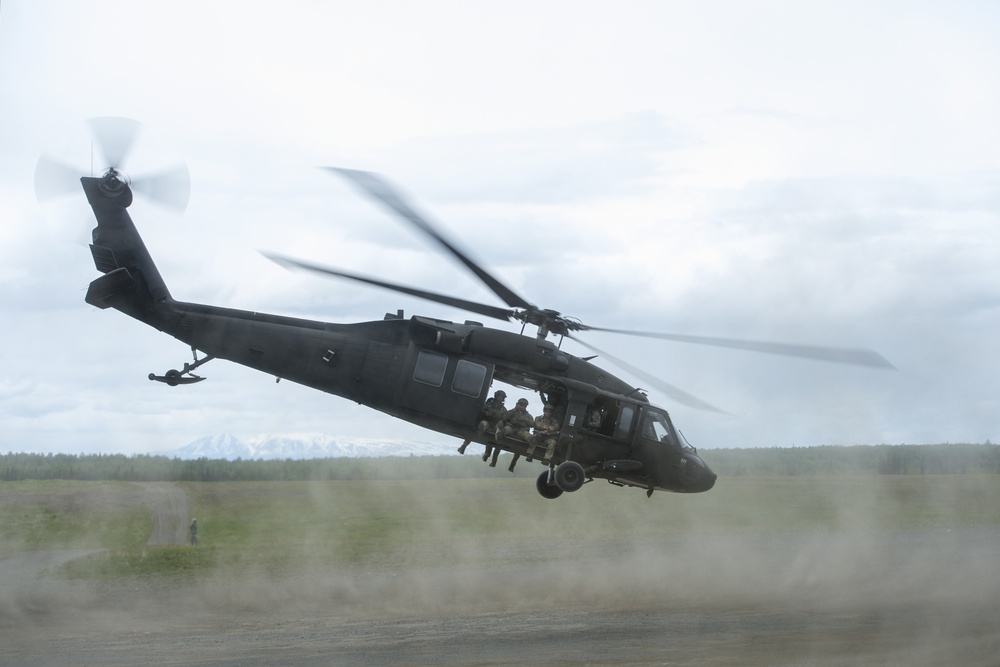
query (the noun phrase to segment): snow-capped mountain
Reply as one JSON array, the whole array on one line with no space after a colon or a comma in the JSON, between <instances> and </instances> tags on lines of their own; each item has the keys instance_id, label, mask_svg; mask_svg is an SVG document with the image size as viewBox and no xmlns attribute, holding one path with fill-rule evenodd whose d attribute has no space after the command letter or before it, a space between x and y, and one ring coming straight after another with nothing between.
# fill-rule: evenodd
<instances>
[{"instance_id":1,"label":"snow-capped mountain","mask_svg":"<svg viewBox=\"0 0 1000 667\"><path fill-rule=\"evenodd\" d=\"M448 455L457 454L457 445L406 441L366 440L343 441L325 434L263 435L244 440L229 434L202 437L179 449L160 452L156 454L185 460L202 458L234 460L238 459L249 460L253 459L270 460L324 458L348 458L426 455Z\"/></svg>"}]
</instances>

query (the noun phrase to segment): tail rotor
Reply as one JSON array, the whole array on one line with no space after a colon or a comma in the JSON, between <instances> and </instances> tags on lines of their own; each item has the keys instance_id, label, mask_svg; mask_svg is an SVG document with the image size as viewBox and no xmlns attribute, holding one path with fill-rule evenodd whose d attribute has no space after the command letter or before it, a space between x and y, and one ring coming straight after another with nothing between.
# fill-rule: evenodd
<instances>
[{"instance_id":1,"label":"tail rotor","mask_svg":"<svg viewBox=\"0 0 1000 667\"><path fill-rule=\"evenodd\" d=\"M91 119L89 123L95 142L104 160L104 170L115 175L151 201L179 213L185 211L190 195L190 177L186 165L180 165L148 175L141 176L131 179L124 175L123 168L141 130L141 124L134 120L120 117L101 117ZM80 185L79 177L89 175L47 155L42 155L36 165L34 182L36 197L42 203L77 192Z\"/></svg>"}]
</instances>

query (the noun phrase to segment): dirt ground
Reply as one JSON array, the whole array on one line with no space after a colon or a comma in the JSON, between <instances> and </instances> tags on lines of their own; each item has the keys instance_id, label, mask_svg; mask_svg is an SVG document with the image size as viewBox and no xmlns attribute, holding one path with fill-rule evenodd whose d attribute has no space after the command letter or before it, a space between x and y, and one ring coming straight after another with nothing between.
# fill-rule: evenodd
<instances>
[{"instance_id":1,"label":"dirt ground","mask_svg":"<svg viewBox=\"0 0 1000 667\"><path fill-rule=\"evenodd\" d=\"M54 580L45 574L52 567L85 552L18 554L0 561L0 663L7 665L506 665L511 664L578 665L1000 665L1000 534L979 527L888 532L711 536L694 541L654 535L634 543L544 544L536 554L498 554L454 568L418 568L384 572L303 571L283 578L219 576L196 587L175 581L137 579L105 583ZM179 506L168 488L158 492ZM166 527L177 521L163 515L160 520Z\"/></svg>"}]
</instances>

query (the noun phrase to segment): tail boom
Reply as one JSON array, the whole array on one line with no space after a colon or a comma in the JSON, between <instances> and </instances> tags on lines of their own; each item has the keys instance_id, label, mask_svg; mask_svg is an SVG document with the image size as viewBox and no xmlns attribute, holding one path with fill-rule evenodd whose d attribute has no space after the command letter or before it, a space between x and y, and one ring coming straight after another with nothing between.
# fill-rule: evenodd
<instances>
[{"instance_id":1,"label":"tail boom","mask_svg":"<svg viewBox=\"0 0 1000 667\"><path fill-rule=\"evenodd\" d=\"M132 191L114 170L110 170L103 178L85 177L80 179L97 221L97 226L93 231L91 249L96 268L105 275L91 282L85 302L100 308L113 307L137 319L148 321L150 313L159 304L172 298L127 211L132 201Z\"/></svg>"}]
</instances>

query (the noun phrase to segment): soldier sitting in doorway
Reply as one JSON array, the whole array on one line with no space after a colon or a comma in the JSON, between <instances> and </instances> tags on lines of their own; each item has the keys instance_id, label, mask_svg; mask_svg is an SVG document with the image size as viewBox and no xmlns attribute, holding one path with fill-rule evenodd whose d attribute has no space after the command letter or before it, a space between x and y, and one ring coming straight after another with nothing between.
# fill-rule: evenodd
<instances>
[{"instance_id":1,"label":"soldier sitting in doorway","mask_svg":"<svg viewBox=\"0 0 1000 667\"><path fill-rule=\"evenodd\" d=\"M548 463L553 457L558 439L558 434L561 428L560 422L554 415L554 407L550 404L546 404L543 409L543 415L536 418L534 422L534 433L532 437L532 442L529 448L529 453L533 452L534 447L539 446L546 446L546 451L543 457L543 462Z\"/></svg>"},{"instance_id":2,"label":"soldier sitting in doorway","mask_svg":"<svg viewBox=\"0 0 1000 667\"><path fill-rule=\"evenodd\" d=\"M487 430L497 432L500 420L507 411L504 402L507 394L502 390L497 390L492 398L487 400L480 413L480 420L477 426L477 433L482 438ZM500 450L487 442L482 459L484 462L488 460L492 451L493 457L490 467L495 467ZM459 449L459 453L463 454L470 441L466 440Z\"/></svg>"},{"instance_id":3,"label":"soldier sitting in doorway","mask_svg":"<svg viewBox=\"0 0 1000 667\"><path fill-rule=\"evenodd\" d=\"M530 432L534 424L534 419L527 410L528 400L522 397L517 402L513 410L509 410L504 413L502 420L498 423L495 438L498 444L506 437L516 438L530 444ZM515 453L508 470L512 471L520 455Z\"/></svg>"}]
</instances>

